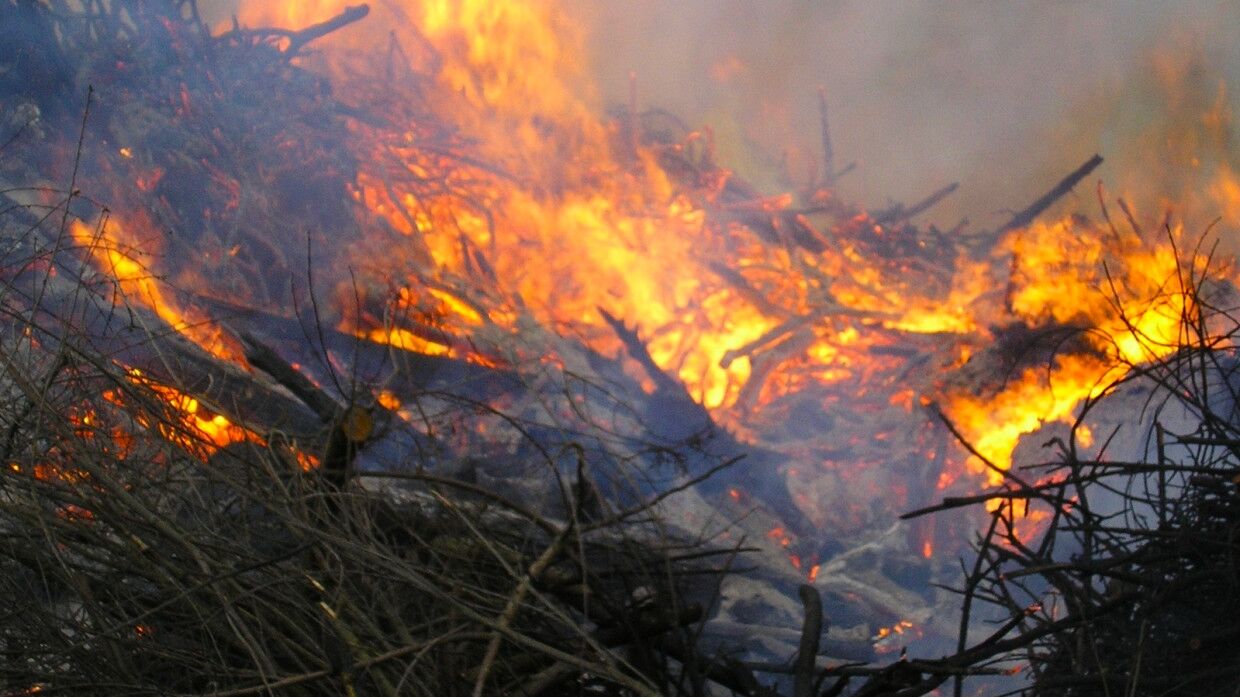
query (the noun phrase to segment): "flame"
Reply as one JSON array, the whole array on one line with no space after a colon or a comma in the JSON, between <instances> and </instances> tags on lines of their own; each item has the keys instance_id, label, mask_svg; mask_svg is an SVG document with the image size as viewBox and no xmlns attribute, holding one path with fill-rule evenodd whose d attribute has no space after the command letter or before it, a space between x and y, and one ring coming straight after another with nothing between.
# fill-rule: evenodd
<instances>
[{"instance_id":1,"label":"flame","mask_svg":"<svg viewBox=\"0 0 1240 697\"><path fill-rule=\"evenodd\" d=\"M226 360L241 361L240 348L204 315L200 314L176 301L161 282L138 258L138 249L149 248L150 243L127 236L127 227L114 219L105 218L100 227L92 228L82 221L74 220L70 226L70 234L76 243L89 251L99 265L116 283L115 290L119 303L149 308L175 329L207 351Z\"/></svg>"},{"instance_id":2,"label":"flame","mask_svg":"<svg viewBox=\"0 0 1240 697\"><path fill-rule=\"evenodd\" d=\"M335 276L339 330L406 350L462 358L487 365L557 362L549 344L510 340L533 327L580 340L594 351L619 356L625 351L600 309L634 326L656 364L744 440L763 439L755 418L790 398L899 413L906 428L923 405L936 404L983 457L954 456L932 480L938 490L1002 484L1020 439L1051 422L1073 423L1084 400L1100 397L1127 368L1165 356L1183 341L1183 322L1196 310L1179 284L1185 270L1198 275L1206 264L1187 244L1183 223L1166 229L1165 239L1128 227L1071 217L1034 223L1006 234L990 257L949 250L937 257L879 214L847 206L826 189L803 197L749 192L716 159L709 129L664 139L642 137L636 98L618 115L608 118L585 72L584 32L552 2L538 0L393 0L373 9L376 16L317 41L316 52L292 60L329 77L334 91L382 118L350 120L347 148L359 167L348 188L364 234L349 243L338 261L378 281L368 285ZM75 223L72 236L113 279L120 296L146 307L216 356L240 362L238 349L139 260L159 257L158 229L137 210L96 229ZM999 386L949 378L991 349L1002 326L1077 328L1070 344L1037 365L1022 365ZM1212 210L1240 222L1240 180L1232 163L1181 152L1174 161L1208 173L1193 194L1171 191L1195 211ZM345 0L241 2L238 21L250 26L303 27L344 10ZM252 436L170 387L150 386L180 413L189 431L216 447ZM1178 149L1223 144L1230 117L1221 93L1194 122L1213 135L1167 137ZM156 166L141 168L141 147L118 149L139 192L154 192L169 174ZM1193 72L1167 56L1155 57L1152 74L1175 94ZM714 78L725 82L748 69L737 58L719 63ZM933 357L910 376L901 350ZM894 428L850 437L889 444ZM893 499L907 499L909 486L874 486ZM795 546L786 531L776 527L769 537L780 548ZM193 94L176 95L183 116L193 113ZM362 77L378 62L386 78L377 85ZM1021 511L1021 522L1035 528L1044 511ZM930 558L935 546L919 538L910 547ZM394 394L379 393L384 408L401 408ZM815 448L789 445L787 452L800 457ZM227 180L231 207L241 185ZM235 256L229 241L211 254ZM1078 441L1088 447L1093 435L1078 428ZM884 254L903 244L914 252ZM814 216L815 205L838 213ZM828 462L813 452L803 462ZM854 466L879 467L877 457Z\"/></svg>"},{"instance_id":3,"label":"flame","mask_svg":"<svg viewBox=\"0 0 1240 697\"><path fill-rule=\"evenodd\" d=\"M435 86L430 108L467 136L453 146L500 169L492 173L430 156L415 114L398 141L356 125L363 162L387 163L384 170L362 168L354 194L358 202L409 240L410 252L385 254L384 277L408 279L391 293L386 320L362 331L363 336L413 350L478 358L460 347L390 317L419 316L452 338L517 332L523 312L543 326L574 333L598 350L621 352L597 308L637 324L653 359L723 423L748 436L745 414L813 385L859 385L854 396L864 398L874 377L899 362L877 356L875 349L899 347L884 331L957 338L939 369L959 369L986 343L992 325L1015 321L1034 328L1054 324L1082 327L1081 347L1056 354L1047 364L1023 369L996 391L945 384L891 390L887 403L908 412L929 393L993 469L974 456L963 463L975 483L1001 484L1019 439L1052 422L1072 422L1082 401L1099 396L1121 370L1165 355L1179 344L1187 299L1176 291L1183 231L1162 242L1074 218L1035 223L1007 235L992 259L960 257L942 261L954 270L939 288L927 283L933 273L879 261L868 245L898 244L901 232L860 210L841 224L823 250L762 243L739 226L718 223L719 215L791 211L791 195L723 202L721 194L731 172L715 167L712 181L685 184L664 167L667 146L639 141L628 115L608 121L583 73L582 32L549 2L406 0L394 4L405 21L395 33L403 46L430 45L432 55L411 61L411 69L429 77ZM303 26L342 9L343 2L244 3L239 17L249 24ZM389 173L404 168L418 177L443 176L472 191L473 203L420 191ZM1213 204L1240 217L1240 181L1222 166L1207 191ZM378 22L345 30L331 40L353 52L381 40ZM669 152L710 162L710 132L691 134ZM938 476L939 489L959 484L961 476L949 466ZM328 60L326 69L343 85L350 84L348 70ZM1218 101L1216 114L1204 119L1222 129L1228 122ZM999 303L994 290L1006 281L1010 289ZM737 277L762 300L744 295ZM425 267L412 277L407 268L414 261ZM768 361L786 345L800 348ZM470 287L468 295L443 289ZM721 266L735 275L721 279Z\"/></svg>"},{"instance_id":4,"label":"flame","mask_svg":"<svg viewBox=\"0 0 1240 697\"><path fill-rule=\"evenodd\" d=\"M190 452L201 453L204 458L218 449L233 443L249 440L261 442L257 435L239 426L232 424L225 416L215 413L209 413L197 399L175 388L155 381L144 375L140 369L131 368L126 371L131 382L155 394L169 406L178 422L166 423L158 419L140 418L139 423L148 428L154 426L166 438ZM119 390L106 390L103 395L108 401L121 406L125 405L125 399Z\"/></svg>"},{"instance_id":5,"label":"flame","mask_svg":"<svg viewBox=\"0 0 1240 697\"><path fill-rule=\"evenodd\" d=\"M1048 369L1045 365L1027 368L996 394L950 393L946 411L970 443L998 469L989 469L976 457L969 459L969 470L984 475L989 485L1001 484L1019 439L1051 422L1073 423L1080 402L1100 396L1127 368L1171 354L1186 341L1184 322L1194 313L1190 297L1181 285L1184 273L1203 274L1208 260L1201 256L1181 259L1174 244L1184 236L1181 229L1170 229L1168 241L1152 244L1116 236L1113 232L1069 218L1051 223L1035 223L1012 238L1008 247L1014 259L1010 300L1012 314L1034 328L1050 321L1083 328L1079 336L1092 350L1057 353Z\"/></svg>"},{"instance_id":6,"label":"flame","mask_svg":"<svg viewBox=\"0 0 1240 697\"><path fill-rule=\"evenodd\" d=\"M906 644L908 639L923 637L923 632L913 621L903 619L890 626L879 628L876 634L870 637L875 649L879 654L889 653L900 648L902 638Z\"/></svg>"},{"instance_id":7,"label":"flame","mask_svg":"<svg viewBox=\"0 0 1240 697\"><path fill-rule=\"evenodd\" d=\"M623 154L616 126L602 118L591 88L582 76L583 56L580 33L546 2L402 2L401 7L410 24L396 31L407 47L427 41L437 50L436 99L444 119L470 134L480 160L501 164L505 174L473 172L487 216L459 201L424 196L390 187L391 178L369 170L359 175L357 199L390 225L429 250L438 279L477 278L480 259L500 287L480 306L432 289L433 297L417 297L415 281L395 292L403 306L440 319L447 335L466 336L489 324L515 331L514 306L529 309L541 324L585 333L592 343L616 353L620 349L598 309L638 322L655 361L685 382L693 396L710 409L733 405L752 368L746 358L723 362L729 351L758 339L777 324L728 289L718 288L702 262L721 257L723 241L706 228L703 204L681 195L650 147ZM239 17L249 24L305 25L343 8L343 3L246 3ZM374 162L396 161L421 172L442 172L441 163L425 161L416 123L409 123L408 143L388 144L362 133L362 140L382 147L365 158ZM428 352L452 352L407 329L377 326L364 332L368 338ZM396 255L385 274L396 279L407 274L409 256ZM366 30L360 27L342 41L359 43Z\"/></svg>"}]
</instances>

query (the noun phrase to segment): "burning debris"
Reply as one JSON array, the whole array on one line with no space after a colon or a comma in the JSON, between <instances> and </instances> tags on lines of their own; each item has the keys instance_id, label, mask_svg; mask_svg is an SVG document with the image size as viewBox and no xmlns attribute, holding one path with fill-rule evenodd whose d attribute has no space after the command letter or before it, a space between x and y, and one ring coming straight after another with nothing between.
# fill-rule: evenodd
<instances>
[{"instance_id":1,"label":"burning debris","mask_svg":"<svg viewBox=\"0 0 1240 697\"><path fill-rule=\"evenodd\" d=\"M1101 220L1039 218L1101 163L1095 155L994 231L918 225L917 219L957 189L953 183L912 204L874 212L840 199L825 97L822 101L822 176L777 195L758 190L720 163L710 134L633 102L604 118L591 102L564 19L540 3L245 3L232 23L209 26L192 0L74 5L0 0L0 24L15 36L0 49L0 177L5 185L4 339L14 406L6 411L13 577L47 579L8 636L10 686L97 685L132 675L116 692L258 693L273 688L400 694L415 670L431 691L552 693L573 685L629 694L701 694L706 681L759 695L752 669L728 653L739 643L760 659L803 654L794 672L800 694L817 652L867 662L908 634L951 635L947 595L929 586L939 561L969 543L946 519L891 527L893 513L997 485L996 502L1042 487L1010 473L1017 441L1051 421L1072 422L1125 371L1177 354L1190 305L1174 283L1204 265L1202 250L1178 250L1182 232L1151 238L1126 203L1118 226L1100 192ZM957 659L908 669L938 679L970 668ZM1044 510L1010 537L1019 543L1052 523ZM759 568L734 574L740 551L759 551ZM78 637L68 655L49 649L66 631Z\"/></svg>"},{"instance_id":2,"label":"burning debris","mask_svg":"<svg viewBox=\"0 0 1240 697\"><path fill-rule=\"evenodd\" d=\"M1234 436L1237 429L1236 369L1234 288L1217 286L1220 270L1196 264L1182 268L1179 284L1166 292L1182 308L1175 350L1116 377L1085 404L1074 427L1046 444L1054 451L1018 473L1006 472L1003 488L970 497L951 498L911 516L957 507L986 504L992 521L978 541L979 554L961 589L965 602L957 655L940 665L1005 665L1014 673L1027 672L1033 697L1101 695L1124 689L1129 694L1234 695L1238 679L1236 644L1225 639L1236 635L1233 607L1238 580L1229 560L1236 550L1238 462ZM999 629L969 650L969 616L985 609L997 611ZM1105 443L1093 445L1082 434L1083 422L1115 423ZM1021 520L1033 515L1045 518L1045 535L1029 537ZM947 672L923 678L923 691L947 681ZM1145 349L1160 354L1163 348L1153 344Z\"/></svg>"}]
</instances>

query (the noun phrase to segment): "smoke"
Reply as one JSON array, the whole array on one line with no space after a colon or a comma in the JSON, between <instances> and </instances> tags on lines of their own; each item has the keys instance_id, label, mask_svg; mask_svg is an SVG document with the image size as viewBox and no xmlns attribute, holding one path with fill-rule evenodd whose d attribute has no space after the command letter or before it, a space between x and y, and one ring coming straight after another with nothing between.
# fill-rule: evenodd
<instances>
[{"instance_id":1,"label":"smoke","mask_svg":"<svg viewBox=\"0 0 1240 697\"><path fill-rule=\"evenodd\" d=\"M775 192L806 183L820 152L817 89L827 91L837 166L859 165L839 182L845 196L877 208L895 201L911 202L954 180L963 187L924 218L945 228L968 216L973 230L996 227L1097 151L1108 160L1096 173L1112 193L1123 195L1153 222L1172 201L1197 213L1185 226L1200 229L1220 214L1225 225L1240 227L1240 196L1219 195L1218 174L1240 172L1240 153L1231 136L1234 86L1240 83L1240 54L1232 50L1229 27L1240 26L1240 4L1222 0L1005 3L923 0L898 2L785 0L565 0L557 3L566 15L587 27L589 66L607 103L627 104L633 74L639 108L664 107L694 127L710 126L723 162L766 191ZM205 14L220 20L234 12L239 0L201 0ZM1095 210L1091 183L1065 205L1072 210Z\"/></svg>"},{"instance_id":2,"label":"smoke","mask_svg":"<svg viewBox=\"0 0 1240 697\"><path fill-rule=\"evenodd\" d=\"M858 162L858 169L840 182L846 192L872 206L917 199L945 183L961 180L962 190L929 217L945 227L968 215L975 229L995 226L1097 151L1108 161L1097 173L1111 189L1137 199L1149 195L1175 198L1185 189L1208 190L1211 184L1193 175L1205 160L1224 165L1235 157L1228 129L1232 100L1227 88L1240 80L1240 67L1227 27L1240 26L1240 5L1224 2L987 3L916 0L901 2L774 0L758 3L746 0L582 0L565 6L593 27L590 49L605 97L620 103L628 99L630 70L634 73L640 107L667 107L695 125L711 124L725 162L760 184L778 185L784 169L803 180L820 148L816 88L827 90L837 163ZM1091 191L1081 191L1079 205L1095 210Z\"/></svg>"}]
</instances>

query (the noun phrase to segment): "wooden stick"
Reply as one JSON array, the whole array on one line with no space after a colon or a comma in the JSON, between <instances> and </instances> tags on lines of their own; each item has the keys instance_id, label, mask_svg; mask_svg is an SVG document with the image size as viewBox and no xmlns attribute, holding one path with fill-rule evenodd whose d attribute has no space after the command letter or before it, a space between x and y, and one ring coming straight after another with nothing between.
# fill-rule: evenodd
<instances>
[{"instance_id":1,"label":"wooden stick","mask_svg":"<svg viewBox=\"0 0 1240 697\"><path fill-rule=\"evenodd\" d=\"M359 5L346 7L344 11L332 18L291 34L289 44L283 53L290 56L295 55L302 47L311 42L366 17L370 11L368 4Z\"/></svg>"},{"instance_id":2,"label":"wooden stick","mask_svg":"<svg viewBox=\"0 0 1240 697\"><path fill-rule=\"evenodd\" d=\"M828 107L825 88L821 87L818 90L818 101L820 120L824 178L824 185L828 188L834 187L837 174L835 167L835 161L833 145L830 132Z\"/></svg>"},{"instance_id":3,"label":"wooden stick","mask_svg":"<svg viewBox=\"0 0 1240 697\"><path fill-rule=\"evenodd\" d=\"M888 214L875 217L874 223L887 225L908 220L932 208L958 189L959 183L954 182L937 190L921 201L906 209L894 211Z\"/></svg>"},{"instance_id":4,"label":"wooden stick","mask_svg":"<svg viewBox=\"0 0 1240 697\"><path fill-rule=\"evenodd\" d=\"M805 616L796 661L794 667L794 697L813 697L815 684L814 677L814 669L823 627L823 612L821 595L815 587L807 584L802 584L799 588L799 596L804 608Z\"/></svg>"},{"instance_id":5,"label":"wooden stick","mask_svg":"<svg viewBox=\"0 0 1240 697\"><path fill-rule=\"evenodd\" d=\"M994 233L994 237L998 238L1010 231L1027 226L1056 201L1067 193L1102 163L1104 158L1096 154L1063 179L1050 190L1023 210L1017 213L1009 222Z\"/></svg>"}]
</instances>

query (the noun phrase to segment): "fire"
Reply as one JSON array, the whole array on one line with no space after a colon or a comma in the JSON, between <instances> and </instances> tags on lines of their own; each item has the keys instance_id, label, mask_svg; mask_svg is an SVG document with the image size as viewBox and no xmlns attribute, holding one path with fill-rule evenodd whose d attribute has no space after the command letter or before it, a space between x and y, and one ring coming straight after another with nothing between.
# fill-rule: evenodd
<instances>
[{"instance_id":1,"label":"fire","mask_svg":"<svg viewBox=\"0 0 1240 697\"><path fill-rule=\"evenodd\" d=\"M780 546L786 548L790 546L792 541L791 538L783 527L775 527L766 534L768 538Z\"/></svg>"},{"instance_id":2,"label":"fire","mask_svg":"<svg viewBox=\"0 0 1240 697\"><path fill-rule=\"evenodd\" d=\"M239 361L241 354L235 343L204 315L177 302L150 269L138 260L138 249L149 249L150 241L129 238L126 233L127 227L114 219L106 218L98 228L93 228L78 220L71 221L70 234L76 243L90 252L100 266L116 283L116 302L120 305L132 304L151 309L171 326L212 354L228 360Z\"/></svg>"},{"instance_id":3,"label":"fire","mask_svg":"<svg viewBox=\"0 0 1240 697\"><path fill-rule=\"evenodd\" d=\"M208 455L217 449L233 443L248 440L259 440L256 435L232 423L223 415L209 413L197 399L170 386L159 383L147 377L138 369L131 368L127 370L128 379L136 385L151 391L166 403L177 421L172 423L166 423L156 420L153 424L165 437L189 451ZM103 395L105 400L124 407L125 399L119 390L107 390ZM139 419L148 428L153 425L149 419Z\"/></svg>"},{"instance_id":4,"label":"fire","mask_svg":"<svg viewBox=\"0 0 1240 697\"><path fill-rule=\"evenodd\" d=\"M136 259L136 248L126 243L126 227L107 217L98 228L92 228L80 221L72 221L69 233L79 245L87 249L115 284L116 303L150 308L171 326L204 349L225 360L240 361L240 351L235 342L215 324L192 308L175 301L164 284ZM195 453L205 445L209 450L253 437L248 431L233 424L223 415L207 413L198 399L169 386L147 379L139 369L129 368L126 374L131 381L152 391L169 405L181 423L175 426L158 425L168 438ZM104 398L116 404L123 404L123 399L117 390L107 390ZM129 435L119 432L112 436L123 452ZM82 417L84 425L90 425L91 414Z\"/></svg>"},{"instance_id":5,"label":"fire","mask_svg":"<svg viewBox=\"0 0 1240 697\"><path fill-rule=\"evenodd\" d=\"M876 651L881 654L890 653L900 648L902 644L909 643L910 639L919 638L924 634L913 621L902 619L890 626L879 628L876 634L870 637Z\"/></svg>"},{"instance_id":6,"label":"fire","mask_svg":"<svg viewBox=\"0 0 1240 697\"><path fill-rule=\"evenodd\" d=\"M571 337L598 353L623 357L625 350L600 309L635 327L654 362L739 437L821 465L857 492L869 486L898 505L910 497L908 483L858 482L849 469L887 467L877 456L844 466L818 450L891 443L896 428L845 434L840 444L764 442L761 419L778 423L791 402L849 417L889 410L911 431L934 403L993 467L956 453L924 482L940 491L1002 484L1019 439L1052 422L1073 422L1083 401L1100 396L1122 371L1174 351L1192 306L1178 285L1181 272L1204 269L1181 226L1152 234L1127 226L1075 218L1033 222L995 237L995 249L969 250L949 239L936 251L882 214L844 204L831 189L799 195L753 191L717 160L709 129L655 137L643 132L638 82L630 103L609 117L585 72L584 32L552 2L508 0L395 0L372 9L376 16L328 36L292 61L329 79L332 91L376 117L342 119L351 169L344 194L361 232L326 255L345 272L329 276L335 306L327 316L342 332L409 351L460 358L490 366L558 363L553 342L525 341L529 332ZM146 307L214 355L241 362L237 347L175 288L246 304L261 294L217 283L195 269L159 278L146 267L160 266L159 227L136 206L98 228L75 223L71 235L112 279L120 296ZM985 385L957 378L1010 327L1072 329L1071 345ZM305 27L346 9L342 0L241 2L238 20L248 26ZM216 447L252 436L171 387L150 386L180 413L188 429ZM137 142L109 150L140 194L156 193L174 174L146 161ZM1240 220L1240 179L1223 163L1193 204ZM203 224L202 264L226 263L238 254L237 244ZM228 209L244 205L246 183L211 173ZM182 117L196 112L195 95L184 90L170 98ZM715 78L724 82L747 69L737 58L719 64ZM1222 101L1201 122L1222 130L1228 121ZM779 548L796 548L794 537L778 527L769 536ZM928 558L936 551L927 538L910 546ZM384 408L400 409L396 395L379 393ZM930 357L911 370L907 356ZM731 488L729 498L742 502L746 492ZM630 364L633 374L655 389L643 372ZM268 297L266 310L287 309ZM1176 76L1173 64L1158 75Z\"/></svg>"},{"instance_id":7,"label":"fire","mask_svg":"<svg viewBox=\"0 0 1240 697\"><path fill-rule=\"evenodd\" d=\"M615 353L620 349L598 309L638 321L654 360L684 381L701 404L716 409L734 404L752 369L747 358L723 362L729 350L754 342L777 323L717 284L704 262L723 258L723 240L707 227L703 203L680 195L652 147L620 152L632 143L604 118L583 76L580 37L561 15L542 2L406 2L401 8L409 23L397 31L405 46L418 45L418 31L437 51L437 103L447 121L461 126L475 140L478 159L504 165L505 175L472 171L486 214L459 201L422 196L392 186L392 175L364 171L359 175L357 199L394 228L427 247L438 279L478 278L481 263L498 288L478 306L439 293L415 306L440 319L447 334L464 337L489 324L515 331L516 307L528 309L541 324L585 333L590 342ZM239 17L246 22L304 25L343 8L343 4L246 3ZM364 159L408 168L415 173L442 173L442 163L425 161L414 123L406 143L387 145ZM407 329L376 326L365 333L369 338L433 352L445 352ZM410 256L397 254L384 274L397 279L407 275ZM395 290L407 306L420 283ZM359 27L351 38L343 31L342 41L356 43L366 30ZM375 134L359 133L365 144Z\"/></svg>"},{"instance_id":8,"label":"fire","mask_svg":"<svg viewBox=\"0 0 1240 697\"><path fill-rule=\"evenodd\" d=\"M1026 369L997 394L976 395L961 391L949 395L946 411L974 447L1000 469L1008 469L1018 439L1053 421L1071 424L1081 401L1098 396L1129 367L1170 354L1184 342L1184 321L1195 311L1180 284L1184 273L1202 274L1207 266L1205 257L1178 257L1174 243L1183 239L1182 230L1169 230L1170 240L1149 244L1070 219L1050 223L1035 223L1015 236L1008 244L1014 259L1010 300L1012 314L1033 327L1049 321L1083 328L1079 336L1093 351L1060 352L1050 368L1039 366ZM994 485L1003 482L1003 475L972 458L968 467Z\"/></svg>"},{"instance_id":9,"label":"fire","mask_svg":"<svg viewBox=\"0 0 1240 697\"><path fill-rule=\"evenodd\" d=\"M849 386L860 399L901 361L878 354L901 349L899 336L950 337L930 373L957 370L987 344L993 326L1015 322L1034 328L1051 325L1081 328L1074 347L1009 377L996 392L932 379L891 391L886 403L914 414L916 403L935 402L996 471L975 458L942 469L938 489L962 485L961 468L988 485L1001 484L1018 441L1050 422L1072 422L1082 401L1100 395L1125 368L1165 355L1177 345L1187 307L1176 286L1185 234L1177 228L1164 240L1143 239L1139 232L1072 218L1031 224L1007 233L990 259L961 253L937 262L949 275L877 261L871 247L901 243L899 230L860 210L830 231L803 215L785 219L821 245L766 244L727 218L753 212L777 214L794 208L792 195L724 199L731 173L713 164L710 132L691 133L675 145L641 141L632 103L623 117L607 120L584 71L583 32L551 3L479 0L404 0L393 5L396 37L411 71L434 84L427 108L461 130L453 154L430 149L417 112L393 108L386 116L408 121L399 137L354 123L360 169L353 194L356 202L408 240L407 250L369 250L363 240L357 254L379 259L375 273L398 281L384 301L384 317L345 316L340 328L402 348L487 362L500 360L473 347L519 332L526 320L580 337L596 351L622 352L599 308L636 325L652 357L722 423L749 437L747 415L810 386ZM344 2L243 2L239 17L249 25L306 26L344 9ZM346 57L388 41L388 27L378 21L349 28L326 41ZM1213 204L1240 216L1240 184L1224 166L1207 189ZM328 51L320 62L342 89L365 89L352 87L353 63ZM414 183L439 176L472 193L467 200L421 189ZM696 181L687 182L666 165L677 159L701 163ZM495 170L472 166L473 161L496 163Z\"/></svg>"}]
</instances>

